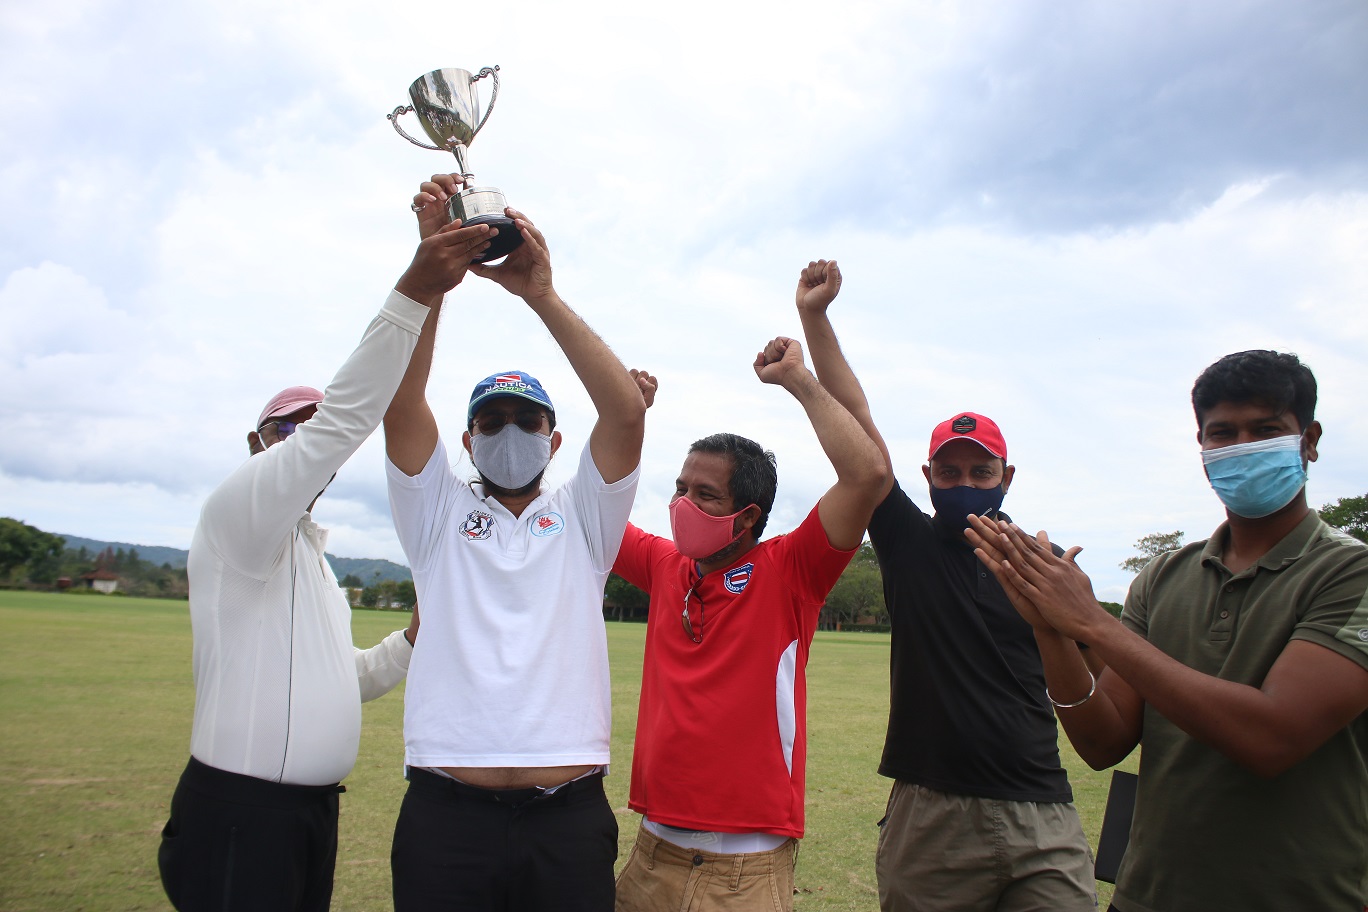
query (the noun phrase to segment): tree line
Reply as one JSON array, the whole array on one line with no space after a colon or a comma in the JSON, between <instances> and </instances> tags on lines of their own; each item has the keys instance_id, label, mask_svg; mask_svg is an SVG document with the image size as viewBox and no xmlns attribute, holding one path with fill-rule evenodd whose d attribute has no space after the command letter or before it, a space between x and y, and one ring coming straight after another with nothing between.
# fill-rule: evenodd
<instances>
[{"instance_id":1,"label":"tree line","mask_svg":"<svg viewBox=\"0 0 1368 912\"><path fill-rule=\"evenodd\" d=\"M64 537L43 531L14 518L0 517L0 585L57 588L59 580L66 580L78 587L84 575L101 570L118 577L121 591L129 595L147 597L187 598L188 582L185 569L165 563L159 565L141 558L136 548L125 549L109 547L95 553L84 547L68 549Z\"/></svg>"},{"instance_id":2,"label":"tree line","mask_svg":"<svg viewBox=\"0 0 1368 912\"><path fill-rule=\"evenodd\" d=\"M95 555L85 548L65 549L65 539L11 518L0 517L0 584L54 587L59 578L77 580L84 574L101 569L116 574L128 595L181 598L189 596L185 569L141 560L136 549L108 548ZM828 597L818 624L821 629L888 630L889 619L883 600L882 578L871 544L863 543ZM417 600L413 580L381 580L378 571L369 583L350 573L339 581L344 588L361 590L360 606L410 611ZM1319 509L1318 514L1327 523L1368 544L1368 495L1342 498ZM645 620L648 604L647 594L613 574L605 588L605 617L620 620ZM1177 531L1146 534L1135 542L1136 554L1121 562L1121 568L1136 574L1161 553L1180 548L1186 533ZM1101 602L1113 614L1120 615L1120 603Z\"/></svg>"}]
</instances>

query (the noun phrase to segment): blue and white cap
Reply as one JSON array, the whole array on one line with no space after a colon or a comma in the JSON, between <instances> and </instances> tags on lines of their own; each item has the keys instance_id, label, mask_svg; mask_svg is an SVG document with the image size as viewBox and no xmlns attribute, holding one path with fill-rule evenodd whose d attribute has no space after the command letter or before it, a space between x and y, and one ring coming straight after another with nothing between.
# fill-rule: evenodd
<instances>
[{"instance_id":1,"label":"blue and white cap","mask_svg":"<svg viewBox=\"0 0 1368 912\"><path fill-rule=\"evenodd\" d=\"M554 406L538 380L524 371L510 371L492 375L479 382L473 390L468 409L468 422L473 421L474 416L483 403L495 398L512 396L532 401L554 413Z\"/></svg>"}]
</instances>

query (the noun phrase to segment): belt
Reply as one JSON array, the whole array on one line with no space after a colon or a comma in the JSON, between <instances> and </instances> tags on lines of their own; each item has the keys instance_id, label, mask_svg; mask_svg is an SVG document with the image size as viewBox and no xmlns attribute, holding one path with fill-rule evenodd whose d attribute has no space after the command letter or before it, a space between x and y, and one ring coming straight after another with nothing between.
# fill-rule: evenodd
<instances>
[{"instance_id":1,"label":"belt","mask_svg":"<svg viewBox=\"0 0 1368 912\"><path fill-rule=\"evenodd\" d=\"M603 772L593 773L550 788L534 787L515 789L488 789L475 786L417 767L409 766L406 770L411 787L434 793L505 805L515 809L534 802L545 802L553 799L564 800L570 796L591 789L602 790Z\"/></svg>"},{"instance_id":2,"label":"belt","mask_svg":"<svg viewBox=\"0 0 1368 912\"><path fill-rule=\"evenodd\" d=\"M224 800L244 804L274 807L297 807L311 804L346 791L346 787L339 784L315 785L303 785L275 782L212 767L191 756L180 780L181 786Z\"/></svg>"}]
</instances>

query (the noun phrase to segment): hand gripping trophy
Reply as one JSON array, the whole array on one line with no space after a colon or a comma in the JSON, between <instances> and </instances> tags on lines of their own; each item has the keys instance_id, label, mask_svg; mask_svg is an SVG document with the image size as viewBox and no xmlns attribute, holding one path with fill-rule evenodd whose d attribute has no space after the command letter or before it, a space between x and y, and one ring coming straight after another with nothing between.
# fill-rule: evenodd
<instances>
[{"instance_id":1,"label":"hand gripping trophy","mask_svg":"<svg viewBox=\"0 0 1368 912\"><path fill-rule=\"evenodd\" d=\"M487 250L475 258L475 262L486 262L505 256L522 243L522 237L505 213L507 202L497 188L472 186L473 176L468 167L468 148L492 112L499 90L498 66L482 68L475 76L463 69L449 68L432 71L414 82L408 90L412 105L396 107L387 117L399 134L412 143L426 149L452 152L464 181L464 189L447 201L448 220L460 219L465 225L488 224L500 230ZM399 125L398 117L409 112L415 113L427 135L437 145L429 145L408 135ZM479 103L477 83L488 75L493 77L493 89L489 103L482 117L477 117Z\"/></svg>"}]
</instances>

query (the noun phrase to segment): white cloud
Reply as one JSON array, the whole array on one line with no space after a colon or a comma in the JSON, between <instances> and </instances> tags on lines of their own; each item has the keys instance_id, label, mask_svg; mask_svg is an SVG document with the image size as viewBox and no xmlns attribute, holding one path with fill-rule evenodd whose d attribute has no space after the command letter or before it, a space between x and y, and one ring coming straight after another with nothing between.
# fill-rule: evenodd
<instances>
[{"instance_id":1,"label":"white cloud","mask_svg":"<svg viewBox=\"0 0 1368 912\"><path fill-rule=\"evenodd\" d=\"M1197 371L1224 353L1253 346L1297 350L1318 373L1326 435L1309 490L1314 504L1364 491L1356 457L1368 441L1361 409L1368 195L1363 164L1366 13L1343 3L855 3L840 11L808 1L666 7L532 2L481 12L436 3L94 3L0 8L0 116L17 125L0 145L0 494L7 512L54 531L185 547L200 498L244 456L243 436L264 399L286 384L326 384L409 259L415 242L407 202L419 179L450 164L397 138L384 117L427 68L501 64L504 91L471 153L475 172L547 230L561 292L626 361L662 376L634 519L657 533L668 530L665 503L689 442L719 429L748 434L778 452L781 484L773 531L794 526L834 477L796 404L755 380L749 361L767 338L798 331L790 295L799 265L820 255L840 258L848 280L834 317L909 489L920 500L917 468L930 427L956 409L978 408L1003 422L1020 473L1007 506L1022 521L1083 545L1104 597L1120 598L1128 578L1115 567L1141 534L1178 528L1200 538L1221 518L1197 465L1186 396ZM491 371L523 366L547 382L568 440L551 478L567 476L594 418L586 396L538 320L517 300L472 277L451 296L430 393L454 451L470 386ZM396 557L376 438L342 472L319 509L336 553Z\"/></svg>"}]
</instances>

